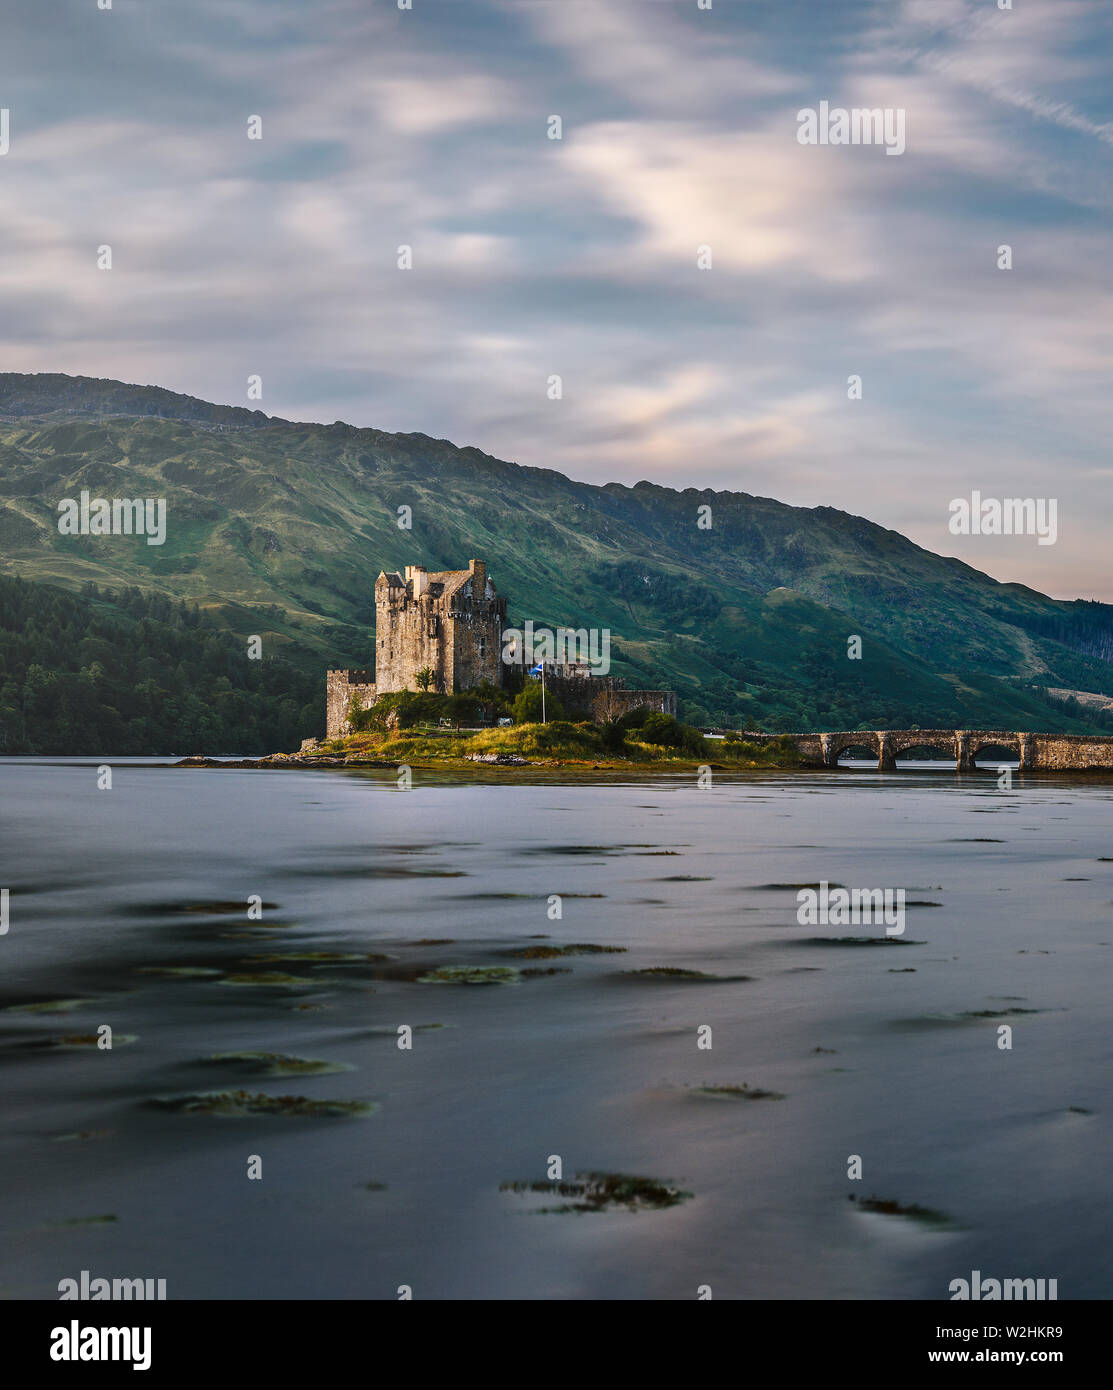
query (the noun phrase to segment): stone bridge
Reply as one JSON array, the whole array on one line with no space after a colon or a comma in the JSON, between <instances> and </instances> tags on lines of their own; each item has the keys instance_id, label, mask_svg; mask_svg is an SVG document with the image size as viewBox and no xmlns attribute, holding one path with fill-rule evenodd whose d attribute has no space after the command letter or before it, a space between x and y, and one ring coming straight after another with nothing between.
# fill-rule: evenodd
<instances>
[{"instance_id":1,"label":"stone bridge","mask_svg":"<svg viewBox=\"0 0 1113 1390\"><path fill-rule=\"evenodd\" d=\"M1113 737L1063 735L994 730L916 730L901 730L797 733L782 735L744 733L746 740L763 743L789 736L805 759L818 766L837 767L840 757L850 749L866 751L871 758L876 757L879 771L894 770L897 759L923 749L954 760L958 771L971 771L984 750L1005 750L1023 771L1113 770Z\"/></svg>"}]
</instances>

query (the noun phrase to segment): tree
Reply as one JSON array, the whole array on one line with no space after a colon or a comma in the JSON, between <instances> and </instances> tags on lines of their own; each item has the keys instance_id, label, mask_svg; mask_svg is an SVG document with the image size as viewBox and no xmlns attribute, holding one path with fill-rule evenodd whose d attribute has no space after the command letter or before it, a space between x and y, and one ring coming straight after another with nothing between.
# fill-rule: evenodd
<instances>
[{"instance_id":1,"label":"tree","mask_svg":"<svg viewBox=\"0 0 1113 1390\"><path fill-rule=\"evenodd\" d=\"M434 684L435 678L435 674L431 667L426 666L417 672L415 677L419 690L424 692L428 692Z\"/></svg>"},{"instance_id":2,"label":"tree","mask_svg":"<svg viewBox=\"0 0 1113 1390\"><path fill-rule=\"evenodd\" d=\"M517 724L542 722L542 690L539 682L531 682L514 698L511 712ZM559 700L552 693L546 692L544 702L546 720L563 720L565 712Z\"/></svg>"}]
</instances>

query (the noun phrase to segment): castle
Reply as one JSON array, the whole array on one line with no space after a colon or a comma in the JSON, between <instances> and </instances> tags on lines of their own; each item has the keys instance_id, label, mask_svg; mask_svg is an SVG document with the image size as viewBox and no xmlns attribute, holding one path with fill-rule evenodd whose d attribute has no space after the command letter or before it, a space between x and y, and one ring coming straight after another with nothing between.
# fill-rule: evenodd
<instances>
[{"instance_id":1,"label":"castle","mask_svg":"<svg viewBox=\"0 0 1113 1390\"><path fill-rule=\"evenodd\" d=\"M449 694L474 688L485 682L497 687L504 685L503 636L507 613L507 599L499 596L482 560L472 559L467 570L429 571L423 566L406 566L404 576L396 572L379 574L375 584L376 622L375 669L328 670L326 681L326 737L333 738L348 732L347 717L354 696L367 709L383 694L420 689L425 681L430 691ZM607 718L642 705L676 715L676 693L669 691L628 691L623 681L614 677L574 678L590 674L589 668L546 667L546 682L569 711L588 718Z\"/></svg>"}]
</instances>

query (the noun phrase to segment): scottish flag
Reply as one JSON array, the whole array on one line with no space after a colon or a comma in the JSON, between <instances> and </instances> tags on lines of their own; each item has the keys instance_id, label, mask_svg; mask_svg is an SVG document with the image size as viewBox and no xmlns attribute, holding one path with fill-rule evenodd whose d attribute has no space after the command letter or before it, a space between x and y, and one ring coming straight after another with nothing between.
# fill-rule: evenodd
<instances>
[{"instance_id":1,"label":"scottish flag","mask_svg":"<svg viewBox=\"0 0 1113 1390\"><path fill-rule=\"evenodd\" d=\"M543 674L543 663L540 662L529 671L530 676L535 676Z\"/></svg>"}]
</instances>

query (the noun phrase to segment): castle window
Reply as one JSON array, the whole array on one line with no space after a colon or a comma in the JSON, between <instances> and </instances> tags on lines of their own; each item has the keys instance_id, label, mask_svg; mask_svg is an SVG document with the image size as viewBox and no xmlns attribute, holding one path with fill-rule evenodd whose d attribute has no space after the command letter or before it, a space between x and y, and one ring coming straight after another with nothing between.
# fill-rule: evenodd
<instances>
[{"instance_id":1,"label":"castle window","mask_svg":"<svg viewBox=\"0 0 1113 1390\"><path fill-rule=\"evenodd\" d=\"M486 654L486 640L481 638L478 644L478 654L480 658L484 658Z\"/></svg>"}]
</instances>

